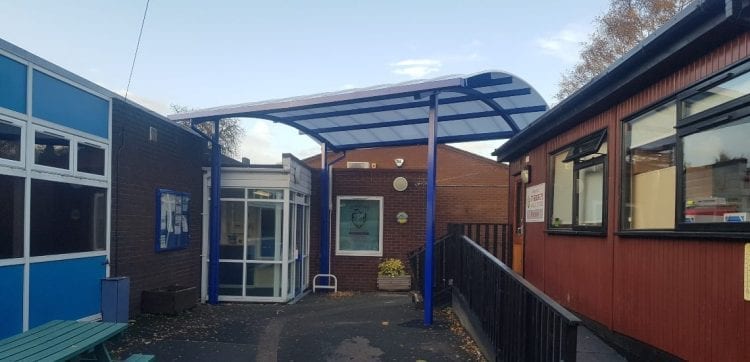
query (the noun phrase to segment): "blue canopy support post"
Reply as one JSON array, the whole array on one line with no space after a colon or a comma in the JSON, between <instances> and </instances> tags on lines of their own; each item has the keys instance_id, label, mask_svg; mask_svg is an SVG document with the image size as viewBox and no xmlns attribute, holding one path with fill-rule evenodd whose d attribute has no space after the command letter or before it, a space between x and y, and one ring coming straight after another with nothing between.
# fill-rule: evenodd
<instances>
[{"instance_id":1,"label":"blue canopy support post","mask_svg":"<svg viewBox=\"0 0 750 362\"><path fill-rule=\"evenodd\" d=\"M214 305L218 304L219 264L219 246L221 234L220 223L220 215L221 209L220 205L221 171L221 146L219 142L220 136L220 119L216 119L212 121L214 124L214 130L211 143L212 148L211 157L211 184L210 199L209 230L209 258L208 303Z\"/></svg>"},{"instance_id":2,"label":"blue canopy support post","mask_svg":"<svg viewBox=\"0 0 750 362\"><path fill-rule=\"evenodd\" d=\"M330 274L329 265L330 242L329 227L330 208L329 195L329 170L327 158L327 148L325 143L321 143L321 174L320 178L321 210L320 233L321 237L320 244L320 274ZM323 278L321 283L328 285L328 278Z\"/></svg>"},{"instance_id":3,"label":"blue canopy support post","mask_svg":"<svg viewBox=\"0 0 750 362\"><path fill-rule=\"evenodd\" d=\"M435 236L435 211L436 189L437 144L438 116L438 93L436 92L430 95L429 108L428 134L427 177L427 195L426 218L425 256L424 277L424 326L430 326L433 322L433 260L433 247Z\"/></svg>"}]
</instances>

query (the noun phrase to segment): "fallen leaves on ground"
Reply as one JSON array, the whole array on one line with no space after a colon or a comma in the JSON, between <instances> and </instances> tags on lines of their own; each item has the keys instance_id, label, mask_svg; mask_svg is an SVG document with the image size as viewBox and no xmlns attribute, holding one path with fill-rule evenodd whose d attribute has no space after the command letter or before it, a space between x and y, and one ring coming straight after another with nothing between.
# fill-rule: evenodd
<instances>
[{"instance_id":1,"label":"fallen leaves on ground","mask_svg":"<svg viewBox=\"0 0 750 362\"><path fill-rule=\"evenodd\" d=\"M457 336L460 341L459 347L477 361L486 361L474 339L467 333L457 317L453 312L451 307L446 307L440 311L440 312L449 323L450 329L453 334Z\"/></svg>"},{"instance_id":2,"label":"fallen leaves on ground","mask_svg":"<svg viewBox=\"0 0 750 362\"><path fill-rule=\"evenodd\" d=\"M355 295L355 292L351 291L335 291L337 292L329 293L329 297L332 298L340 298L351 297Z\"/></svg>"}]
</instances>

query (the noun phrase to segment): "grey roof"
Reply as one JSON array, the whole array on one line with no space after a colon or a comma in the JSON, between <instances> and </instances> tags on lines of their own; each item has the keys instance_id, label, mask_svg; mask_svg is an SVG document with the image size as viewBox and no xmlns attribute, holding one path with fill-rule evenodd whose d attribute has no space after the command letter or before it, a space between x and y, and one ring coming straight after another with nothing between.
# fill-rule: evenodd
<instances>
[{"instance_id":1,"label":"grey roof","mask_svg":"<svg viewBox=\"0 0 750 362\"><path fill-rule=\"evenodd\" d=\"M260 118L289 125L307 134L336 151L358 148L426 144L429 106L429 95L438 92L439 102L438 142L445 143L509 138L522 130L547 110L547 104L537 92L522 79L507 72L489 71L466 76L448 76L439 78L281 99L209 108L168 116L173 120L191 120L198 122L215 119L238 117Z\"/></svg>"}]
</instances>

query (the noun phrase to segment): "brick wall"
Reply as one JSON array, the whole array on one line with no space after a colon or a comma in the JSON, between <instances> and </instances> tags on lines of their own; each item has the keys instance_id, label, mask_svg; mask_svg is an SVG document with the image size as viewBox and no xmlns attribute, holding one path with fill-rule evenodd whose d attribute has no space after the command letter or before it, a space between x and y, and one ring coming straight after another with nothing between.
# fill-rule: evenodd
<instances>
[{"instance_id":1,"label":"brick wall","mask_svg":"<svg viewBox=\"0 0 750 362\"><path fill-rule=\"evenodd\" d=\"M334 164L335 173L332 200L334 210L336 194L343 195L384 196L385 211L384 240L386 257L405 258L406 253L424 244L424 236L426 196L426 146L410 146L356 150L348 151L343 159ZM438 162L436 212L436 236L440 236L447 232L447 223L506 223L508 219L508 166L446 145L439 145ZM332 251L332 271L338 276L342 289L371 290L375 288L376 267L380 258L347 256L335 257ZM319 273L320 250L320 156L315 156L304 161L313 169L313 179L311 213L311 253L310 276ZM397 205L406 203L413 212L407 211L410 216L408 226L394 228L396 211L389 209L388 194ZM368 170L346 169L346 161L363 161L376 163L377 168ZM409 181L410 187L403 193L395 192L392 186L393 178L404 175ZM393 158L402 158L406 161L401 169L395 167ZM395 240L410 240L407 242L396 242L396 251L386 241L391 237ZM332 224L331 250L335 249L335 224ZM328 160L332 161L339 156L330 154ZM411 193L419 189L418 196Z\"/></svg>"},{"instance_id":2,"label":"brick wall","mask_svg":"<svg viewBox=\"0 0 750 362\"><path fill-rule=\"evenodd\" d=\"M206 142L197 137L142 110L115 99L113 103L112 126L112 195L111 276L129 276L131 281L130 300L131 316L140 313L141 291L175 284L200 287L202 182L202 165L206 150ZM191 197L189 222L190 242L186 249L156 253L154 248L155 238L155 227L156 191L159 187L189 193ZM149 142L149 126L158 130L158 142Z\"/></svg>"},{"instance_id":3,"label":"brick wall","mask_svg":"<svg viewBox=\"0 0 750 362\"><path fill-rule=\"evenodd\" d=\"M441 234L447 232L447 224L452 222L461 223L508 223L507 203L508 195L508 166L469 152L446 145L438 145L437 187L437 196L436 233ZM401 170L415 170L426 172L427 146L405 146L399 147L373 148L347 151L346 154L328 154L329 162L343 156L333 167L339 169L346 168L347 162L370 162L376 165L376 170L398 170L393 160L397 158L405 159ZM304 160L313 169L320 169L320 155Z\"/></svg>"},{"instance_id":4,"label":"brick wall","mask_svg":"<svg viewBox=\"0 0 750 362\"><path fill-rule=\"evenodd\" d=\"M332 272L337 276L340 290L351 290L368 291L376 289L377 267L378 263L385 258L399 258L407 265L407 253L417 248L424 243L425 225L426 181L425 173L421 171L340 169L334 171L333 192L332 196L333 208L331 244ZM383 257L361 256L335 256L336 224L337 217L335 203L336 196L383 196ZM409 187L403 193L393 190L393 179L398 176L404 176L409 182ZM405 211L409 215L407 224L397 224L396 213Z\"/></svg>"}]
</instances>

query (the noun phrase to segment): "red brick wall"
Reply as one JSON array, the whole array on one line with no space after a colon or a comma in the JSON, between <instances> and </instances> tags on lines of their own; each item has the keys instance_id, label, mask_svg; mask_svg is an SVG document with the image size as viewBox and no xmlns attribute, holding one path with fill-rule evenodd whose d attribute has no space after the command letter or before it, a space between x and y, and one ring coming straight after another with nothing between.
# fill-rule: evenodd
<instances>
[{"instance_id":1,"label":"red brick wall","mask_svg":"<svg viewBox=\"0 0 750 362\"><path fill-rule=\"evenodd\" d=\"M424 172L412 170L373 170L339 169L334 171L332 201L333 208L331 244L332 273L337 276L340 289L345 290L371 291L376 289L377 267L378 263L385 258L399 258L407 265L407 253L423 245L425 232L426 177ZM336 224L337 217L335 202L337 196L383 196L383 257L363 256L335 256ZM403 193L393 190L393 179L398 176L404 176L409 182L409 187ZM397 224L396 213L405 211L409 215L407 224Z\"/></svg>"},{"instance_id":2,"label":"red brick wall","mask_svg":"<svg viewBox=\"0 0 750 362\"><path fill-rule=\"evenodd\" d=\"M200 288L201 258L202 165L207 144L198 137L164 121L151 114L115 99L113 103L112 128L112 200L111 276L130 276L130 316L140 313L141 291L176 284ZM160 188L190 193L190 243L186 249L156 253L154 249L155 237L156 190ZM158 132L158 142L149 142L149 127L155 127Z\"/></svg>"},{"instance_id":3,"label":"red brick wall","mask_svg":"<svg viewBox=\"0 0 750 362\"><path fill-rule=\"evenodd\" d=\"M438 149L436 226L437 234L447 233L447 223L507 223L508 167L489 159L446 145L439 145ZM407 146L400 147L374 148L348 151L344 154L328 154L329 162L342 156L344 157L332 166L338 169L345 169L348 162L368 162L376 164L376 170L398 170L393 160L398 157L405 160L401 170L417 170L426 172L427 146ZM304 160L313 169L320 169L320 156L315 156Z\"/></svg>"}]
</instances>

